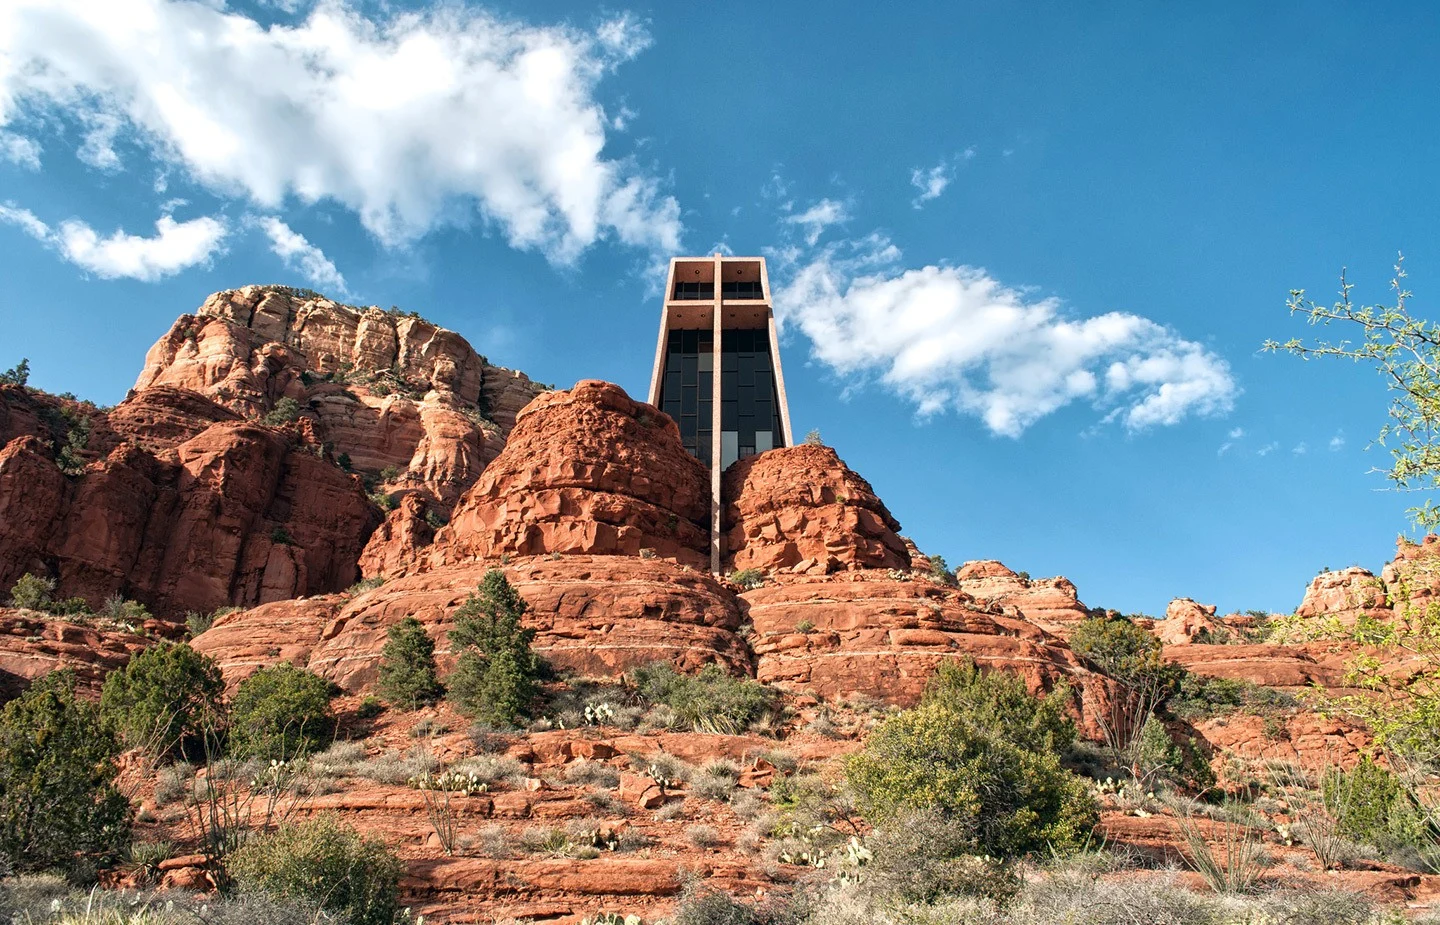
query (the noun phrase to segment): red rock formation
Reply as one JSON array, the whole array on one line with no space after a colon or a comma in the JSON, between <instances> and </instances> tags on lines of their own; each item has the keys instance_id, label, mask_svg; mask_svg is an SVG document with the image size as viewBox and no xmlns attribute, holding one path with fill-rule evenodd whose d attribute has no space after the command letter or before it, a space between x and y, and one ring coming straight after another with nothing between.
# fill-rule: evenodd
<instances>
[{"instance_id":1,"label":"red rock formation","mask_svg":"<svg viewBox=\"0 0 1440 925\"><path fill-rule=\"evenodd\" d=\"M1355 566L1341 570L1322 573L1311 581L1296 612L1301 617L1326 617L1338 619L1343 624L1351 624L1363 614L1382 618L1388 615L1384 583L1369 570Z\"/></svg>"},{"instance_id":2,"label":"red rock formation","mask_svg":"<svg viewBox=\"0 0 1440 925\"><path fill-rule=\"evenodd\" d=\"M1154 622L1154 632L1164 645L1181 645L1195 642L1200 637L1212 642L1220 642L1237 635L1235 630L1216 617L1216 606L1204 605L1188 598L1175 598L1168 604L1164 620Z\"/></svg>"},{"instance_id":3,"label":"red rock formation","mask_svg":"<svg viewBox=\"0 0 1440 925\"><path fill-rule=\"evenodd\" d=\"M79 691L89 696L98 697L100 685L108 672L127 663L131 656L151 643L150 639L133 633L103 630L28 611L0 608L0 705L22 692L35 680L59 668L68 668L75 672Z\"/></svg>"},{"instance_id":4,"label":"red rock formation","mask_svg":"<svg viewBox=\"0 0 1440 925\"><path fill-rule=\"evenodd\" d=\"M1071 628L1088 616L1089 610L1079 601L1076 586L1064 577L1036 579L1014 572L996 560L976 560L966 562L956 570L957 585L962 591L979 601L1005 608L1051 633L1067 638Z\"/></svg>"},{"instance_id":5,"label":"red rock formation","mask_svg":"<svg viewBox=\"0 0 1440 925\"><path fill-rule=\"evenodd\" d=\"M708 573L665 560L610 556L544 556L513 562L504 571L530 606L524 622L538 632L532 647L553 665L587 676L616 677L630 668L657 660L670 661L688 672L716 660L738 674L751 673L749 654L737 633L742 619L735 599ZM477 586L490 565L472 562L396 579L351 598L336 595L303 601L276 603L224 617L193 642L196 649L215 657L232 683L261 665L285 659L314 670L352 692L367 690L377 677L379 657L389 626L410 615L425 624L437 642L437 658L447 671L451 660L447 637L453 612Z\"/></svg>"},{"instance_id":6,"label":"red rock formation","mask_svg":"<svg viewBox=\"0 0 1440 925\"><path fill-rule=\"evenodd\" d=\"M1048 690L1063 679L1075 683L1091 707L1104 697L1104 680L1088 671L1063 643L1029 623L975 601L965 593L927 580L894 580L884 573L858 572L819 578L788 577L741 594L756 631L751 645L757 656L757 678L781 687L829 699L861 694L906 706L915 703L938 664L947 659L967 658L982 666L1021 673L1032 691Z\"/></svg>"},{"instance_id":7,"label":"red rock formation","mask_svg":"<svg viewBox=\"0 0 1440 925\"><path fill-rule=\"evenodd\" d=\"M846 569L881 568L910 569L910 557L904 541L897 535L899 525L866 481L847 467L831 447L804 444L792 447L775 449L734 463L724 474L722 496L728 500L724 513L728 560L734 569L761 569L824 574Z\"/></svg>"},{"instance_id":8,"label":"red rock formation","mask_svg":"<svg viewBox=\"0 0 1440 925\"><path fill-rule=\"evenodd\" d=\"M414 316L338 304L315 294L279 287L249 286L211 295L194 315L184 315L151 349L135 388L138 393L163 386L199 393L252 420L266 413L283 397L297 400L314 423L318 440L347 455L356 468L372 474L391 466L403 471L408 486L422 488L443 508L449 508L498 451L517 411L544 389L517 372L491 366L460 336Z\"/></svg>"},{"instance_id":9,"label":"red rock formation","mask_svg":"<svg viewBox=\"0 0 1440 925\"><path fill-rule=\"evenodd\" d=\"M426 520L426 502L415 493L407 493L371 536L358 562L363 577L369 578L401 573L420 559L423 550L434 540L435 530Z\"/></svg>"},{"instance_id":10,"label":"red rock formation","mask_svg":"<svg viewBox=\"0 0 1440 925\"><path fill-rule=\"evenodd\" d=\"M570 390L543 394L521 412L503 450L456 508L449 525L440 531L428 560L433 566L470 560L555 553L639 556L642 550L698 568L708 568L709 478L705 467L685 451L675 423L648 405L633 401L617 385L586 379Z\"/></svg>"},{"instance_id":11,"label":"red rock formation","mask_svg":"<svg viewBox=\"0 0 1440 925\"><path fill-rule=\"evenodd\" d=\"M227 604L251 604L337 590L357 579L356 560L379 518L357 481L282 431L234 421L213 424L172 447L152 452L124 439L77 477L63 476L46 447L35 437L19 437L0 451L0 591L30 570L56 576L60 596L85 596L94 606L116 592L142 601L158 613L177 616L190 609L207 610ZM152 440L155 447L185 435L178 425ZM120 413L120 434L143 418L143 414Z\"/></svg>"}]
</instances>

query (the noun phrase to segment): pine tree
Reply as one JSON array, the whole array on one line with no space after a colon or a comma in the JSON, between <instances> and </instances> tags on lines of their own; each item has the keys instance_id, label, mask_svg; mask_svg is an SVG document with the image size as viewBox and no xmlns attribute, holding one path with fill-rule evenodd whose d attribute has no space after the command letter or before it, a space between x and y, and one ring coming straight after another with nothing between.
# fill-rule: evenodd
<instances>
[{"instance_id":1,"label":"pine tree","mask_svg":"<svg viewBox=\"0 0 1440 925\"><path fill-rule=\"evenodd\" d=\"M448 635L457 655L457 664L448 681L449 694L462 711L484 722L513 725L525 715L536 693L541 664L529 646L535 631L521 627L521 619L528 606L501 571L493 568L484 577L477 591L470 595L454 615L454 626Z\"/></svg>"},{"instance_id":2,"label":"pine tree","mask_svg":"<svg viewBox=\"0 0 1440 925\"><path fill-rule=\"evenodd\" d=\"M413 617L407 617L389 628L387 642L382 650L378 689L382 697L394 705L413 710L420 706L434 703L444 691L439 682L434 654L435 644L421 623Z\"/></svg>"}]
</instances>

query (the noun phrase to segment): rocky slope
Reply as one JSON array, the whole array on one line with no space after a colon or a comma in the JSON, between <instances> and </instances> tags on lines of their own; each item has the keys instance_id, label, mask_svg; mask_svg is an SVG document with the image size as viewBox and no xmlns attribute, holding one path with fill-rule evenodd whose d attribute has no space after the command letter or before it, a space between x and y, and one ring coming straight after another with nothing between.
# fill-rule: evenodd
<instances>
[{"instance_id":1,"label":"rocky slope","mask_svg":"<svg viewBox=\"0 0 1440 925\"><path fill-rule=\"evenodd\" d=\"M785 859L752 819L775 807L766 789L795 769L829 775L886 711L915 703L939 663L961 659L1021 675L1032 693L1067 685L1082 729L1093 738L1116 689L1068 648L1070 631L1090 613L1067 578L1033 579L994 560L967 561L952 578L935 574L868 483L830 448L813 444L771 451L735 464L723 476L728 578L709 574L709 473L684 450L673 421L609 383L586 380L565 391L544 391L520 374L489 365L458 335L399 312L352 308L297 289L250 287L214 295L155 344L131 395L108 411L14 387L0 387L0 591L28 571L57 578L57 595L98 603L116 592L142 601L163 617L237 604L191 642L217 660L229 685L284 660L319 673L339 687L339 746L360 753L316 787L304 812L332 811L387 840L406 862L406 897L433 922L523 917L570 923L605 910L666 915L687 875L745 894L787 889L806 869ZM449 706L372 715L359 707L375 687L388 627L413 615L435 639L442 675L453 663L448 640L454 612L492 568L502 569L528 604L535 649L563 675L626 702L625 671L660 660L689 672L711 664L778 689L784 709L766 737L669 732L664 720L603 724L571 707L511 736L468 735ZM1197 675L1259 684L1273 700L1177 721L1234 792L1251 785L1228 769L1287 760L1309 769L1351 761L1370 741L1363 731L1281 697L1311 686L1341 687L1355 648L1343 644L1262 640L1261 621L1178 598L1153 628L1169 657ZM174 626L161 620L130 629L0 609L0 702L55 666L74 667L91 695L106 673ZM1297 612L1303 621L1394 619L1399 606L1429 606L1440 544L1401 547L1380 576L1356 568L1317 577ZM406 784L412 767L503 753L506 770L486 793L458 799L457 817L468 843L453 856L441 851L423 796ZM1175 835L1154 825L1155 807L1130 807L1117 797L1107 804L1104 833L1160 864L1179 860ZM145 837L186 839L185 816L145 781ZM733 761L732 797L699 785L707 763ZM1275 843L1286 877L1310 877L1291 844ZM1415 882L1376 873L1376 885L1413 897ZM652 768L674 759L689 767L661 784Z\"/></svg>"}]
</instances>

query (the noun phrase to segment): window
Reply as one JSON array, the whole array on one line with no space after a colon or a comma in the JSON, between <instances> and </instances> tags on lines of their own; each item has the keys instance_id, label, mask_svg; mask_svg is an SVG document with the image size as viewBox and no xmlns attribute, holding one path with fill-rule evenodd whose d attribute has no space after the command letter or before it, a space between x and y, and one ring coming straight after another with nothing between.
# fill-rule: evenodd
<instances>
[{"instance_id":1,"label":"window","mask_svg":"<svg viewBox=\"0 0 1440 925\"><path fill-rule=\"evenodd\" d=\"M749 299L756 300L763 299L763 290L761 282L757 281L734 281L722 282L722 297L726 299Z\"/></svg>"},{"instance_id":2,"label":"window","mask_svg":"<svg viewBox=\"0 0 1440 925\"><path fill-rule=\"evenodd\" d=\"M714 296L714 288L712 282L696 282L676 281L673 297L676 300L711 300Z\"/></svg>"}]
</instances>

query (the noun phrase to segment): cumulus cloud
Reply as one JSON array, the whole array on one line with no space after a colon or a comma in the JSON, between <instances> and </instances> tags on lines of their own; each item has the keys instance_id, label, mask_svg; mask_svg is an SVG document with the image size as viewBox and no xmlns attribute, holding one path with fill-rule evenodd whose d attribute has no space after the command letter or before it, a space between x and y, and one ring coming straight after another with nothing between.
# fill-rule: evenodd
<instances>
[{"instance_id":1,"label":"cumulus cloud","mask_svg":"<svg viewBox=\"0 0 1440 925\"><path fill-rule=\"evenodd\" d=\"M1331 452L1340 450L1345 446L1346 440L1342 432L1337 432L1329 441L1328 445Z\"/></svg>"},{"instance_id":2,"label":"cumulus cloud","mask_svg":"<svg viewBox=\"0 0 1440 925\"><path fill-rule=\"evenodd\" d=\"M794 249L773 251L789 280L775 296L781 323L798 328L812 342L814 357L844 376L872 376L915 404L922 416L953 410L978 417L994 434L1016 437L1041 418L1073 402L1085 401L1103 410L1105 421L1117 421L1130 431L1176 423L1188 416L1228 413L1239 390L1224 360L1164 325L1132 313L1112 312L1091 317L1073 317L1053 298L1040 298L1001 283L983 270L967 266L902 267L900 250L881 234L831 245L802 256Z\"/></svg>"},{"instance_id":3,"label":"cumulus cloud","mask_svg":"<svg viewBox=\"0 0 1440 925\"><path fill-rule=\"evenodd\" d=\"M1263 446L1257 451L1257 455L1262 457L1267 456L1276 451L1279 447L1279 442L1273 441Z\"/></svg>"},{"instance_id":4,"label":"cumulus cloud","mask_svg":"<svg viewBox=\"0 0 1440 925\"><path fill-rule=\"evenodd\" d=\"M38 170L40 166L40 159L41 149L40 145L31 139L10 132L0 131L0 160L7 161L32 170Z\"/></svg>"},{"instance_id":5,"label":"cumulus cloud","mask_svg":"<svg viewBox=\"0 0 1440 925\"><path fill-rule=\"evenodd\" d=\"M65 112L86 127L80 156L107 170L120 164L113 143L118 133L146 149L165 167L178 169L216 193L242 195L270 211L292 197L307 203L331 199L355 211L367 229L388 245L406 243L443 224L479 219L518 248L539 250L556 263L568 263L598 240L609 239L652 252L676 252L682 231L679 206L657 179L630 159L604 156L610 119L596 96L605 75L650 44L645 28L630 17L614 18L590 32L569 26L532 26L455 5L370 19L338 0L322 0L296 23L266 26L218 4L185 0L13 0L0 6L0 127L15 132L25 113Z\"/></svg>"},{"instance_id":6,"label":"cumulus cloud","mask_svg":"<svg viewBox=\"0 0 1440 925\"><path fill-rule=\"evenodd\" d=\"M282 259L288 269L301 273L312 285L344 295L348 292L344 277L322 250L277 217L268 216L257 219L255 223L269 238L271 250Z\"/></svg>"},{"instance_id":7,"label":"cumulus cloud","mask_svg":"<svg viewBox=\"0 0 1440 925\"><path fill-rule=\"evenodd\" d=\"M126 278L152 282L207 262L220 250L227 233L226 225L211 216L177 223L171 215L163 215L156 223L155 237L132 236L121 229L103 237L84 221L69 218L54 229L29 210L7 203L0 206L0 221L17 227L56 251L69 262L103 279Z\"/></svg>"},{"instance_id":8,"label":"cumulus cloud","mask_svg":"<svg viewBox=\"0 0 1440 925\"><path fill-rule=\"evenodd\" d=\"M803 230L806 243L813 247L827 228L846 222L850 219L846 204L826 198L821 200L803 212L787 216L784 220L789 224L798 226Z\"/></svg>"},{"instance_id":9,"label":"cumulus cloud","mask_svg":"<svg viewBox=\"0 0 1440 925\"><path fill-rule=\"evenodd\" d=\"M1308 451L1308 447L1307 443L1302 441L1293 447L1291 451L1293 455L1305 455Z\"/></svg>"}]
</instances>

